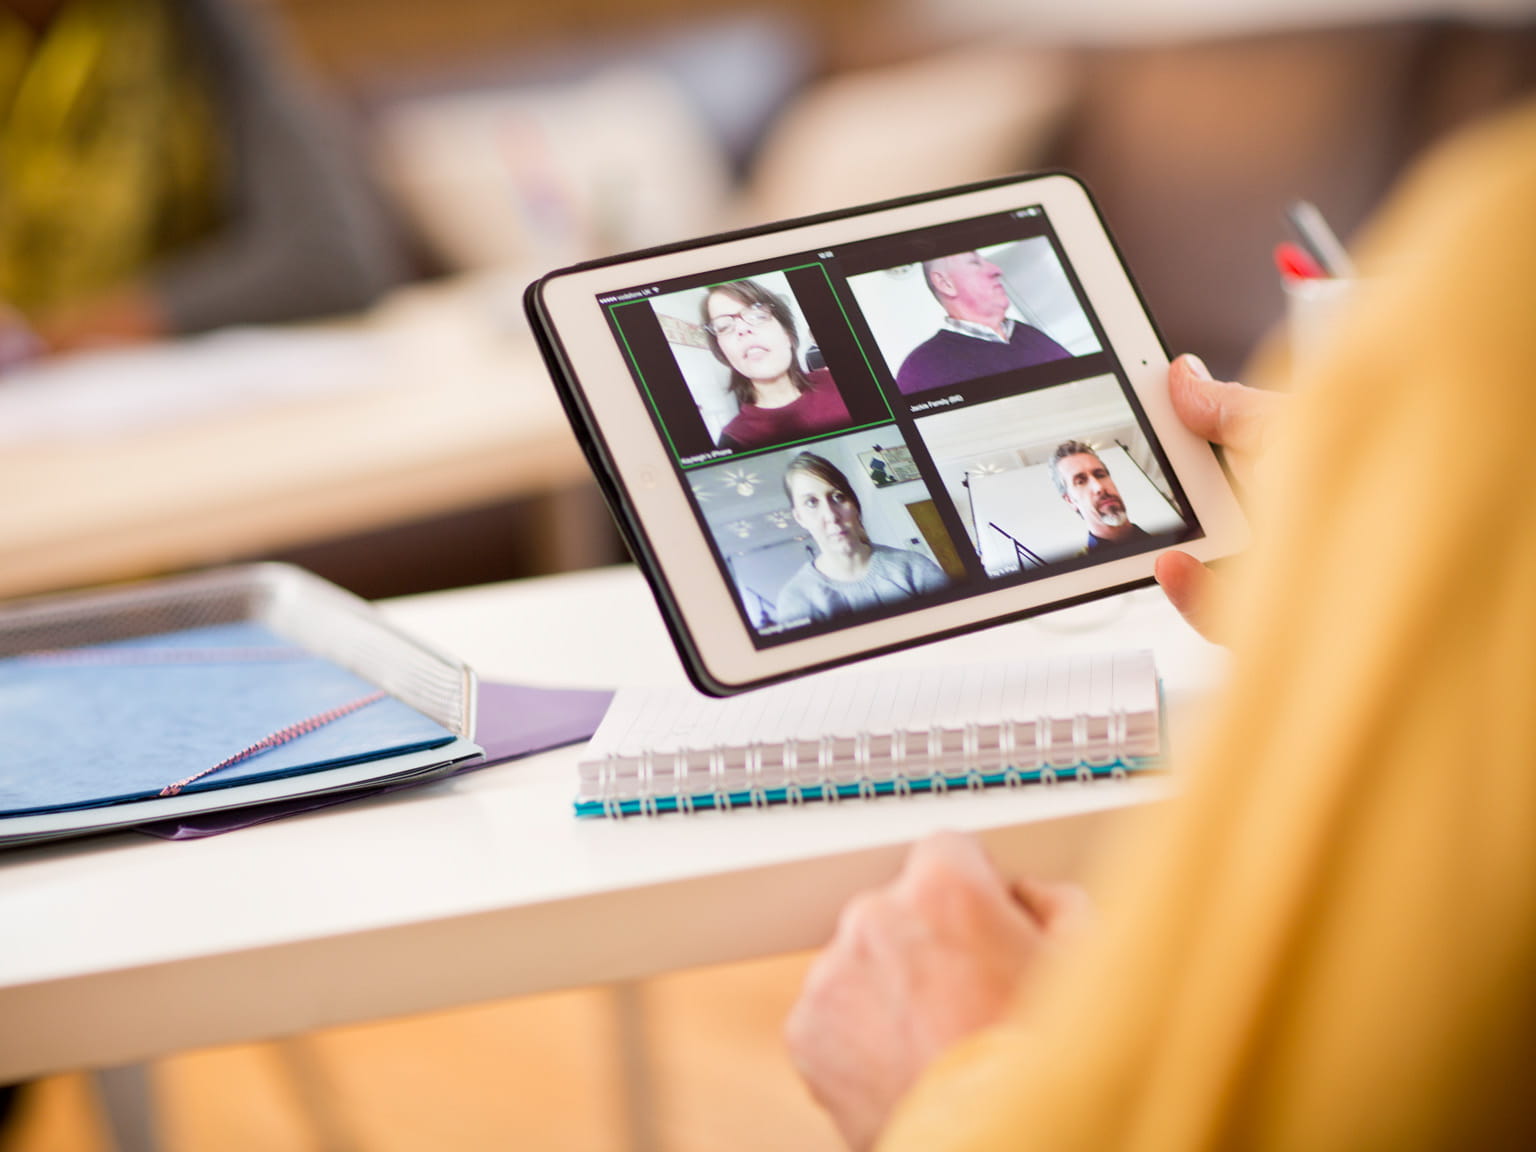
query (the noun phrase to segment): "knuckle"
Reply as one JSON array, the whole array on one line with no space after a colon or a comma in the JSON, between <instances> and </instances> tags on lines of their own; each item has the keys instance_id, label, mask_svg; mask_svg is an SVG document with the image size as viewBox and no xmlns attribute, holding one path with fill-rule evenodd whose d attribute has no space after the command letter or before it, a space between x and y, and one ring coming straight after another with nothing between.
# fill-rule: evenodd
<instances>
[{"instance_id":1,"label":"knuckle","mask_svg":"<svg viewBox=\"0 0 1536 1152\"><path fill-rule=\"evenodd\" d=\"M876 892L867 892L854 897L847 902L839 916L837 933L838 939L850 942L865 941L879 931L885 918L885 900Z\"/></svg>"},{"instance_id":2,"label":"knuckle","mask_svg":"<svg viewBox=\"0 0 1536 1152\"><path fill-rule=\"evenodd\" d=\"M972 838L955 833L942 833L923 842L915 849L904 877L906 895L920 904L945 904L976 897L995 881L995 872L979 843Z\"/></svg>"}]
</instances>

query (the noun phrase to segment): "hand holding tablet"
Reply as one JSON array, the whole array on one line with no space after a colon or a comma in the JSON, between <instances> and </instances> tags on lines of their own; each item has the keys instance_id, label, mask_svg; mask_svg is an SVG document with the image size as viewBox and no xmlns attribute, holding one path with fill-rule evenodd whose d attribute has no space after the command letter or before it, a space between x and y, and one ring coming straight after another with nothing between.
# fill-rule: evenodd
<instances>
[{"instance_id":1,"label":"hand holding tablet","mask_svg":"<svg viewBox=\"0 0 1536 1152\"><path fill-rule=\"evenodd\" d=\"M569 413L697 686L718 695L1148 582L1157 553L1173 545L1206 561L1241 549L1247 528L1211 447L1179 424L1167 396L1167 354L1085 189L1069 176L1015 178L606 260L546 275L527 294L529 314Z\"/></svg>"}]
</instances>

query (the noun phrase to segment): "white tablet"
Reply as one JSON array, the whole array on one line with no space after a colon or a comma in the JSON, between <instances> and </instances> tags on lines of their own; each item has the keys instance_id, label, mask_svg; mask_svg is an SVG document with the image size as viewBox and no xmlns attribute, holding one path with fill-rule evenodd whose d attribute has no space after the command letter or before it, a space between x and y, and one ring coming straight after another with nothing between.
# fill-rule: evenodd
<instances>
[{"instance_id":1,"label":"white tablet","mask_svg":"<svg viewBox=\"0 0 1536 1152\"><path fill-rule=\"evenodd\" d=\"M568 411L637 561L647 575L688 671L701 690L721 695L873 654L1023 616L1149 581L1155 554L1174 545L1208 561L1242 548L1247 527L1212 447L1180 426L1167 399L1168 354L1093 202L1075 178L1052 174L997 181L628 255L554 272L529 287L526 307Z\"/></svg>"}]
</instances>

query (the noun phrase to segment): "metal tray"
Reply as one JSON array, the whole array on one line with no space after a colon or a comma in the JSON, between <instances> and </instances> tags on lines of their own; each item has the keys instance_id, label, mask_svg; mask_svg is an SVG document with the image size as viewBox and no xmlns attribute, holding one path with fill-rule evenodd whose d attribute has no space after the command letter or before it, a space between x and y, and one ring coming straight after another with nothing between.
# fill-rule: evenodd
<instances>
[{"instance_id":1,"label":"metal tray","mask_svg":"<svg viewBox=\"0 0 1536 1152\"><path fill-rule=\"evenodd\" d=\"M349 791L384 782L427 777L449 770L474 755L476 679L468 666L393 627L366 601L302 569L279 563L260 563L101 589L38 597L0 605L0 658L109 643L212 625L252 622L372 683L453 733L456 739L446 746L272 780L240 783L227 788L70 811L0 817L0 846L99 832L157 820L311 795Z\"/></svg>"},{"instance_id":2,"label":"metal tray","mask_svg":"<svg viewBox=\"0 0 1536 1152\"><path fill-rule=\"evenodd\" d=\"M293 643L331 661L378 686L461 737L474 738L475 676L467 666L392 627L368 602L300 568L281 563L261 563L99 590L53 595L0 605L0 658L31 652L86 646L211 625L242 622L260 623Z\"/></svg>"}]
</instances>

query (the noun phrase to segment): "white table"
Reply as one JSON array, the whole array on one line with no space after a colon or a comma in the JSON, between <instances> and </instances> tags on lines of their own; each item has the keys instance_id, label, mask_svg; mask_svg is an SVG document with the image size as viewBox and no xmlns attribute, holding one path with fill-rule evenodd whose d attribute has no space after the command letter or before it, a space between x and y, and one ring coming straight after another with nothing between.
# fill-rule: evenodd
<instances>
[{"instance_id":1,"label":"white table","mask_svg":"<svg viewBox=\"0 0 1536 1152\"><path fill-rule=\"evenodd\" d=\"M53 365L63 376L0 383L0 597L20 596L227 563L517 500L563 497L592 490L592 478L530 334L493 323L472 284L403 290L366 317L332 325L225 332ZM542 550L567 566L594 563L609 537L608 525L590 512L549 525Z\"/></svg>"},{"instance_id":2,"label":"white table","mask_svg":"<svg viewBox=\"0 0 1536 1152\"><path fill-rule=\"evenodd\" d=\"M1079 874L1095 843L1138 804L1163 792L1159 782L1132 781L619 821L576 821L571 812L577 749L569 748L412 790L199 841L166 843L130 833L0 854L0 1083L68 1069L123 1065L184 1049L300 1033L315 1029L804 948L824 941L845 898L893 873L906 843L940 826L977 830L1005 867L1059 876ZM391 619L472 663L486 678L588 687L683 676L647 590L633 569L620 568L405 599L385 605ZM1138 646L1152 647L1175 699L1204 690L1220 672L1219 653L1197 638L1151 588L1108 601L883 658L899 663L939 663Z\"/></svg>"}]
</instances>

